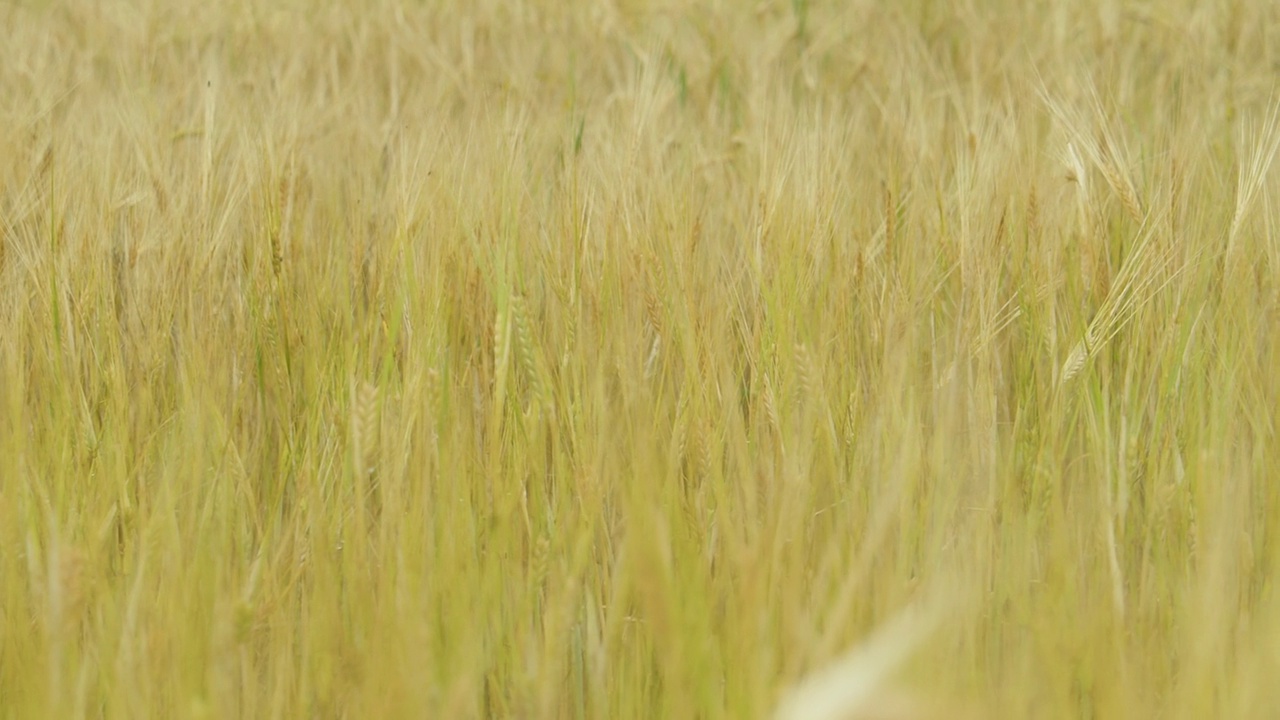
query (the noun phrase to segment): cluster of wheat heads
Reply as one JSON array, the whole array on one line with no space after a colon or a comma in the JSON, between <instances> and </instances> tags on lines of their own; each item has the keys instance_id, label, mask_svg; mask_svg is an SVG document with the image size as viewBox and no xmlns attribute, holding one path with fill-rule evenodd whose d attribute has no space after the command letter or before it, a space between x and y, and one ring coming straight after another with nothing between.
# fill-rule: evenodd
<instances>
[{"instance_id":1,"label":"cluster of wheat heads","mask_svg":"<svg viewBox=\"0 0 1280 720\"><path fill-rule=\"evenodd\" d=\"M1275 204L1277 9L1262 0L903 2L364 1L22 0L0 6L0 718L485 717L644 718L1263 717L1280 704L1277 575L1280 263Z\"/></svg>"}]
</instances>

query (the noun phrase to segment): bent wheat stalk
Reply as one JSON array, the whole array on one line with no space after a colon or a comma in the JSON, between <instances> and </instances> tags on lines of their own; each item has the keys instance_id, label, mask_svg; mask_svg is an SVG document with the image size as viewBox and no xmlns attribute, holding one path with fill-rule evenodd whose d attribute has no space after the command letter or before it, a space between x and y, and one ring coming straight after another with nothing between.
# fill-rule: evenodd
<instances>
[{"instance_id":1,"label":"bent wheat stalk","mask_svg":"<svg viewBox=\"0 0 1280 720\"><path fill-rule=\"evenodd\" d=\"M1064 384L1079 374L1086 362L1096 356L1101 350L1135 315L1189 265L1184 265L1171 273L1165 270L1171 262L1175 247L1172 243L1157 243L1155 230L1161 226L1161 219L1149 215L1141 227L1133 249L1122 264L1109 293L1090 322L1083 337L1073 348L1062 368L1060 382Z\"/></svg>"}]
</instances>

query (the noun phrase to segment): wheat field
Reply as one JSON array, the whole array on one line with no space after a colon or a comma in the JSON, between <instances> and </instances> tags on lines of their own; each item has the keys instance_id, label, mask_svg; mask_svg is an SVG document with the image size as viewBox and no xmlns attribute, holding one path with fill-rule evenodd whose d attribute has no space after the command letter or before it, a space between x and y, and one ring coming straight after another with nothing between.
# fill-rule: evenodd
<instances>
[{"instance_id":1,"label":"wheat field","mask_svg":"<svg viewBox=\"0 0 1280 720\"><path fill-rule=\"evenodd\" d=\"M1262 0L1074 1L556 0L16 0L0 11L0 718L771 718L783 720L950 718L1268 718L1280 707L1280 444L1280 238L1274 158L1280 145L1280 7Z\"/></svg>"}]
</instances>

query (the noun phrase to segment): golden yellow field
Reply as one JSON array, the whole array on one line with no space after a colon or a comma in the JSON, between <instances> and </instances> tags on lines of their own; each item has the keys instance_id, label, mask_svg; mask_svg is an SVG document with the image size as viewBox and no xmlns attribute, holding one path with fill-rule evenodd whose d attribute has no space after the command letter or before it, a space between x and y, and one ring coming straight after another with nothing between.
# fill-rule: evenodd
<instances>
[{"instance_id":1,"label":"golden yellow field","mask_svg":"<svg viewBox=\"0 0 1280 720\"><path fill-rule=\"evenodd\" d=\"M1280 6L1263 0L902 0L423 0L19 0L0 4L0 718L764 718L782 720L1045 718L1271 718L1280 709L1280 187L1272 167L1280 142Z\"/></svg>"}]
</instances>

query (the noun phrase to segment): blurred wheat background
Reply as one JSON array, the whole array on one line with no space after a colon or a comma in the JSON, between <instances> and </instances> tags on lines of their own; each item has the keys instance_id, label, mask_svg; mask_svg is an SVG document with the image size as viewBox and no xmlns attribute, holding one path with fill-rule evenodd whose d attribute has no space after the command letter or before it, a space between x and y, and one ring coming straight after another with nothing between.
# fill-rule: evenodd
<instances>
[{"instance_id":1,"label":"blurred wheat background","mask_svg":"<svg viewBox=\"0 0 1280 720\"><path fill-rule=\"evenodd\" d=\"M1280 444L1280 237L1272 163L1280 142L1280 7L1262 0L899 2L804 0L365 1L17 0L0 8L0 718L1152 718L1269 717L1280 704Z\"/></svg>"}]
</instances>

